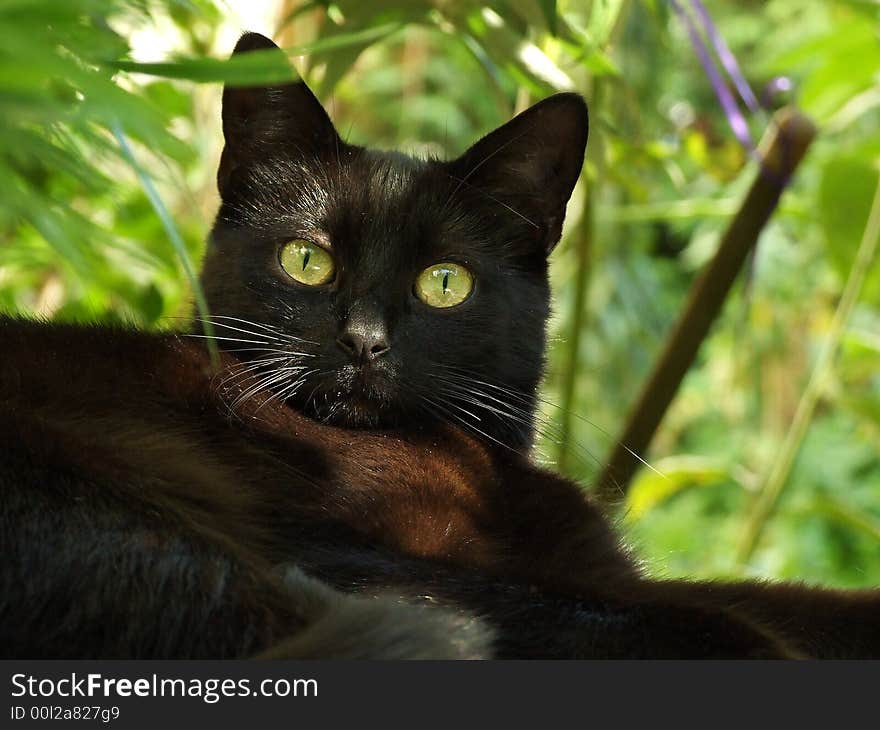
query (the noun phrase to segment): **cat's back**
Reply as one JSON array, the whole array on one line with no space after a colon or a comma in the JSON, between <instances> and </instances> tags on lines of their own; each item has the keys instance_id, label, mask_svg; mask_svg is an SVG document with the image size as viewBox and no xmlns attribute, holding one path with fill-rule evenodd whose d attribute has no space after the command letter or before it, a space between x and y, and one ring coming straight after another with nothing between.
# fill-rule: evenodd
<instances>
[{"instance_id":1,"label":"cat's back","mask_svg":"<svg viewBox=\"0 0 880 730\"><path fill-rule=\"evenodd\" d=\"M4 446L0 455L0 490L6 503L21 494L35 504L44 499L75 499L98 508L109 500L139 512L168 516L204 524L242 523L241 515L252 513L260 497L249 490L238 465L251 461L259 468L248 441L237 439L217 410L215 379L208 354L198 345L172 334L145 333L119 326L58 324L0 316L0 439Z\"/></svg>"},{"instance_id":2,"label":"cat's back","mask_svg":"<svg viewBox=\"0 0 880 730\"><path fill-rule=\"evenodd\" d=\"M206 353L198 346L174 334L147 333L120 325L58 323L0 315L0 402L7 406L18 399L33 404L50 403L63 394L69 407L112 399L118 403L119 397L128 398L135 406L147 401L146 385L152 384L153 396L158 391L172 398L185 394L186 389L204 392L211 363Z\"/></svg>"}]
</instances>

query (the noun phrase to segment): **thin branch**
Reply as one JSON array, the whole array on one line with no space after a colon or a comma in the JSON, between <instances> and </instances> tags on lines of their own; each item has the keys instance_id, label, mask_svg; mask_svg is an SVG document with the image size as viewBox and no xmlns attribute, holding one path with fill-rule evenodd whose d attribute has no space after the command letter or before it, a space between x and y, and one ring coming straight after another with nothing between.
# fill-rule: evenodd
<instances>
[{"instance_id":1,"label":"thin branch","mask_svg":"<svg viewBox=\"0 0 880 730\"><path fill-rule=\"evenodd\" d=\"M742 567L749 561L785 486L826 384L848 320L856 303L866 276L874 259L880 239L880 179L878 183L867 224L842 295L829 329L778 456L773 465L755 500L737 551L737 564Z\"/></svg>"}]
</instances>

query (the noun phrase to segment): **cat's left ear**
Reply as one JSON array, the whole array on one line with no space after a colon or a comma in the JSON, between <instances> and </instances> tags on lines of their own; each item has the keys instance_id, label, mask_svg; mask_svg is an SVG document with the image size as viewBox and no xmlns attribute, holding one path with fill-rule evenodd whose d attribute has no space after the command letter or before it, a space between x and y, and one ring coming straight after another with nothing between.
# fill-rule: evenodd
<instances>
[{"instance_id":1,"label":"cat's left ear","mask_svg":"<svg viewBox=\"0 0 880 730\"><path fill-rule=\"evenodd\" d=\"M582 168L589 127L587 106L580 94L560 93L541 101L480 140L452 164L453 173L461 183L486 194L487 205L498 204L498 214L517 215L534 229L534 237L548 255L560 239L566 206Z\"/></svg>"},{"instance_id":2,"label":"cat's left ear","mask_svg":"<svg viewBox=\"0 0 880 730\"><path fill-rule=\"evenodd\" d=\"M225 143L218 172L218 187L222 197L233 171L275 155L294 156L320 156L336 152L339 138L329 116L303 80L270 86L241 87L228 85L223 89L222 118ZM233 52L233 56L254 51L265 51L277 54L280 63L287 63L284 54L272 40L258 33L246 33L239 40Z\"/></svg>"}]
</instances>

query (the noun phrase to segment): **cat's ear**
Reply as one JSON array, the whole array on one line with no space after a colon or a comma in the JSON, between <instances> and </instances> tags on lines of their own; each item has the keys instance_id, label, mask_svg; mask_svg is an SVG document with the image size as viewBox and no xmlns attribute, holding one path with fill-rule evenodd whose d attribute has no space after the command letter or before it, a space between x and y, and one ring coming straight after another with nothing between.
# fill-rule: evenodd
<instances>
[{"instance_id":1,"label":"cat's ear","mask_svg":"<svg viewBox=\"0 0 880 730\"><path fill-rule=\"evenodd\" d=\"M588 110L583 97L573 93L560 93L541 101L480 140L452 164L453 172L460 182L486 195L487 205L498 204L500 214L516 215L534 228L534 238L548 255L560 239L566 205L581 171L588 134Z\"/></svg>"},{"instance_id":2,"label":"cat's ear","mask_svg":"<svg viewBox=\"0 0 880 730\"><path fill-rule=\"evenodd\" d=\"M306 84L302 80L270 86L237 87L228 85L224 88L222 102L222 122L225 144L218 172L218 187L222 196L233 170L274 155L299 156L308 155L319 156L335 149L339 139L336 131L327 113ZM246 33L239 39L232 56L255 51L273 51L282 59L284 54L272 40L258 33Z\"/></svg>"}]
</instances>

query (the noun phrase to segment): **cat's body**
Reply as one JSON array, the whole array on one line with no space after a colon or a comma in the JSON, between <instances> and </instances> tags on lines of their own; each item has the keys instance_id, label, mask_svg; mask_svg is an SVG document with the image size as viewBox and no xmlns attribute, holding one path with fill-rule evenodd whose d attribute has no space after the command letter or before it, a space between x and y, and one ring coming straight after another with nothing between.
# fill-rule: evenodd
<instances>
[{"instance_id":1,"label":"cat's body","mask_svg":"<svg viewBox=\"0 0 880 730\"><path fill-rule=\"evenodd\" d=\"M618 545L603 516L574 485L455 429L406 434L342 429L320 425L260 395L233 419L227 411L230 396L199 346L172 336L156 336L116 329L56 326L0 319L4 351L0 374L0 413L3 564L0 639L3 656L245 656L267 651L288 656L487 656L546 657L652 657L876 656L879 645L876 593L837 593L786 587L652 582L642 579ZM296 567L344 592L401 597L426 608L418 610L365 599L350 605L296 574L290 584L278 577ZM73 375L71 362L91 364Z\"/></svg>"},{"instance_id":2,"label":"cat's body","mask_svg":"<svg viewBox=\"0 0 880 730\"><path fill-rule=\"evenodd\" d=\"M0 652L6 656L375 656L663 657L880 656L880 595L770 586L649 582L619 546L608 522L577 485L532 466L524 455L530 444L549 304L546 256L559 239L565 204L579 172L586 140L586 108L578 96L564 95L544 101L476 144L455 162L421 161L347 145L303 83L267 89L227 89L224 96L225 149L218 179L222 200L203 274L219 342L228 350L216 372L197 341L110 328L61 326L0 319L0 440L2 573L0 579ZM237 50L272 47L268 40L248 34Z\"/></svg>"},{"instance_id":3,"label":"cat's body","mask_svg":"<svg viewBox=\"0 0 880 730\"><path fill-rule=\"evenodd\" d=\"M693 609L651 611L655 600L623 601L615 594L635 574L602 519L574 486L537 471L514 456L506 467L475 439L455 429L406 436L323 427L276 403L251 400L247 411L229 419L228 398L203 351L188 341L111 329L65 327L1 320L4 357L0 372L0 436L5 446L0 471L3 505L3 590L0 646L5 656L243 656L298 641L310 628L310 587L276 580L278 566L296 566L342 590L391 594L451 607L462 619L440 618L463 632L461 655L484 655L489 631L470 626L469 615L483 616L497 635L496 651L511 656L717 656L774 653L745 628L749 648L715 628L739 625ZM336 643L358 640L331 618L326 647L281 650L294 656L334 655ZM669 629L669 618L692 615L715 630L711 641L689 626L690 644ZM405 646L415 654L425 632L417 615ZM381 656L384 650L367 644L362 654ZM91 366L71 375L73 361Z\"/></svg>"}]
</instances>

